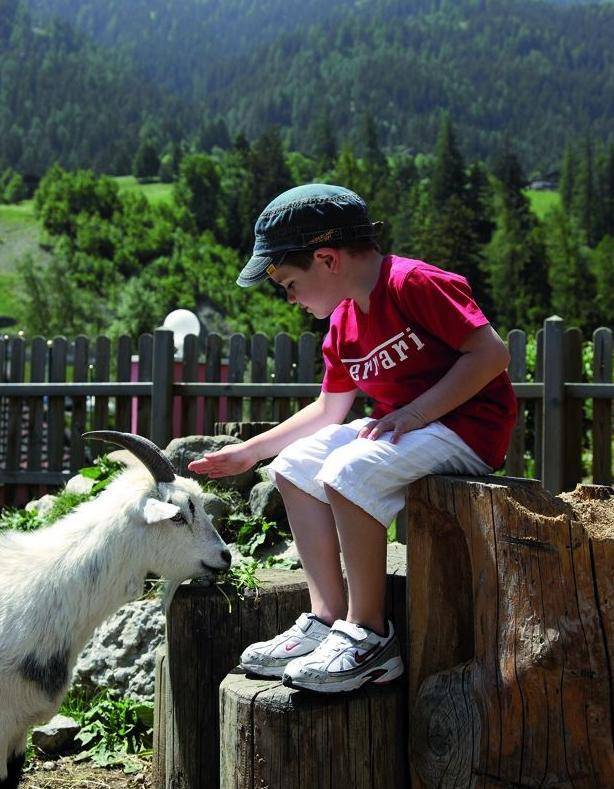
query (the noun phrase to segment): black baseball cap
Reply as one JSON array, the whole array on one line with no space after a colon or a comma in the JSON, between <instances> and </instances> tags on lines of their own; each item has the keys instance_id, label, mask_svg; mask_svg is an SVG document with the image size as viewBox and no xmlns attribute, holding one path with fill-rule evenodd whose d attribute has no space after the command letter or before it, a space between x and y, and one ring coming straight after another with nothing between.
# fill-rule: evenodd
<instances>
[{"instance_id":1,"label":"black baseball cap","mask_svg":"<svg viewBox=\"0 0 614 789\"><path fill-rule=\"evenodd\" d=\"M383 222L371 222L364 200L352 191L340 186L321 184L306 184L285 191L270 202L260 215L255 225L255 242L252 256L239 274L237 284L243 287L252 286L263 280L282 263L286 254L291 251L312 250L327 244L357 240L374 239Z\"/></svg>"}]
</instances>

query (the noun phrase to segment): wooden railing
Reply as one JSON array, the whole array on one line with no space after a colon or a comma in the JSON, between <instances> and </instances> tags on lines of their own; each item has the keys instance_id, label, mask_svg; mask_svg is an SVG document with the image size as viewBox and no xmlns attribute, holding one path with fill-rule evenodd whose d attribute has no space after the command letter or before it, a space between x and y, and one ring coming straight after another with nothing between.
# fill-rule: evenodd
<instances>
[{"instance_id":1,"label":"wooden railing","mask_svg":"<svg viewBox=\"0 0 614 789\"><path fill-rule=\"evenodd\" d=\"M13 486L56 486L66 481L70 475L102 451L98 444L86 449L80 435L86 430L108 428L138 432L164 447L173 436L213 433L216 421L280 421L315 398L320 390L320 354L315 335L306 332L296 343L283 333L276 336L271 350L266 335L256 334L249 339L238 333L225 340L217 334L209 334L202 354L196 336L186 337L182 361L174 360L173 332L157 328L154 333L140 336L136 355L129 337L121 337L113 348L108 337L100 336L92 343L83 335L70 342L65 338L0 338L0 504L11 503ZM535 459L535 474L552 493L573 488L582 478L582 454L589 436L592 455L591 481L600 484L612 484L612 330L604 327L594 331L592 381L582 381L582 337L579 329L565 329L564 321L556 316L547 319L537 336L537 357L532 382L527 382L526 333L518 329L509 332L510 374L521 407L505 468L506 475L524 476L526 454ZM592 401L592 420L584 414L586 401ZM360 416L367 401L359 399L355 409Z\"/></svg>"}]
</instances>

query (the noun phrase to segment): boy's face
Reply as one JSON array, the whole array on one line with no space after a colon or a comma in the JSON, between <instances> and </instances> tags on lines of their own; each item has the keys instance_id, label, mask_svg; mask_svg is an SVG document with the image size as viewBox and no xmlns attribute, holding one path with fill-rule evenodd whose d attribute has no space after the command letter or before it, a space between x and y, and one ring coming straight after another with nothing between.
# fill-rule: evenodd
<instances>
[{"instance_id":1,"label":"boy's face","mask_svg":"<svg viewBox=\"0 0 614 789\"><path fill-rule=\"evenodd\" d=\"M288 303L296 303L319 319L328 317L338 305L347 296L340 291L342 283L339 274L339 262L340 250L330 250L330 254L326 254L324 250L317 250L314 256L314 261L309 269L304 270L291 265L282 264L270 274L271 278L285 289Z\"/></svg>"}]
</instances>

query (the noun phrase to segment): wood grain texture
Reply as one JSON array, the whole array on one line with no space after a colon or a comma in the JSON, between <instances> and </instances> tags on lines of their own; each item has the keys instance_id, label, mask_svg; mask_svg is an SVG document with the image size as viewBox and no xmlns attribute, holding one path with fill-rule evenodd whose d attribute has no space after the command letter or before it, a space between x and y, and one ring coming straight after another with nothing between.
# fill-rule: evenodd
<instances>
[{"instance_id":1,"label":"wood grain texture","mask_svg":"<svg viewBox=\"0 0 614 789\"><path fill-rule=\"evenodd\" d=\"M592 524L581 511L580 491L555 498L535 482L499 477L476 478L430 477L411 485L408 495L409 524L408 549L410 758L414 785L431 787L498 786L614 787L612 688L614 517L614 490L598 486L583 486L582 497L600 497L602 520Z\"/></svg>"}]
</instances>

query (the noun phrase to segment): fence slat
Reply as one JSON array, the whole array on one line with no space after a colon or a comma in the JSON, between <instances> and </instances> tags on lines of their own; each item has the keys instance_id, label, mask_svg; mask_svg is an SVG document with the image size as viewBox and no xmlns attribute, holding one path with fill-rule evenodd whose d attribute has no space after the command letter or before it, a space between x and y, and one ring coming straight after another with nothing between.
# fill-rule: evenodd
<instances>
[{"instance_id":1,"label":"fence slat","mask_svg":"<svg viewBox=\"0 0 614 789\"><path fill-rule=\"evenodd\" d=\"M65 399L62 395L49 397L48 414L48 430L47 434L48 450L48 466L50 470L57 471L61 470L63 463ZM49 381L54 382L66 382L67 348L67 338L59 336L53 339L51 347L51 354L49 372Z\"/></svg>"},{"instance_id":2,"label":"fence slat","mask_svg":"<svg viewBox=\"0 0 614 789\"><path fill-rule=\"evenodd\" d=\"M612 485L612 399L593 399L593 422L592 441L593 457L592 466L593 484ZM593 360L593 383L612 383L612 367L613 337L611 328L599 327L593 334L594 353Z\"/></svg>"},{"instance_id":3,"label":"fence slat","mask_svg":"<svg viewBox=\"0 0 614 789\"><path fill-rule=\"evenodd\" d=\"M182 380L185 382L198 382L199 342L198 335L190 334L184 338L183 349L183 357ZM185 436L196 434L197 418L197 412L198 398L194 396L181 397L181 434Z\"/></svg>"},{"instance_id":4,"label":"fence slat","mask_svg":"<svg viewBox=\"0 0 614 789\"><path fill-rule=\"evenodd\" d=\"M95 344L94 381L99 382L108 382L110 379L110 341L108 337L102 336L97 336ZM108 405L109 401L108 397L97 395L94 400L93 421L93 430L109 429L109 409ZM92 442L91 451L93 456L97 457L108 451L102 442Z\"/></svg>"},{"instance_id":5,"label":"fence slat","mask_svg":"<svg viewBox=\"0 0 614 789\"><path fill-rule=\"evenodd\" d=\"M219 382L221 379L221 362L222 340L221 336L216 333L211 333L207 336L206 351L206 359L205 380L208 382ZM205 397L205 403L204 424L203 431L204 435L214 435L214 424L219 420L219 398L211 397Z\"/></svg>"},{"instance_id":6,"label":"fence slat","mask_svg":"<svg viewBox=\"0 0 614 789\"><path fill-rule=\"evenodd\" d=\"M291 383L292 361L292 341L290 337L286 332L276 334L274 343L275 373L275 383ZM277 422L281 422L288 418L290 414L290 401L286 398L275 398L273 404L273 420Z\"/></svg>"},{"instance_id":7,"label":"fence slat","mask_svg":"<svg viewBox=\"0 0 614 789\"><path fill-rule=\"evenodd\" d=\"M583 418L583 400L566 397L564 415L565 427L563 490L573 490L578 482L582 482L582 440ZM569 382L580 382L582 378L582 332L577 328L569 328L564 335L564 381Z\"/></svg>"},{"instance_id":8,"label":"fence slat","mask_svg":"<svg viewBox=\"0 0 614 789\"><path fill-rule=\"evenodd\" d=\"M6 471L14 471L20 468L23 419L22 415L24 402L22 397L9 398L7 433ZM9 350L9 372L8 379L9 383L19 383L24 381L25 361L25 340L21 337L16 337L11 340Z\"/></svg>"},{"instance_id":9,"label":"fence slat","mask_svg":"<svg viewBox=\"0 0 614 789\"><path fill-rule=\"evenodd\" d=\"M117 371L116 380L119 382L129 382L131 377L132 340L130 336L126 335L119 336L117 347ZM126 432L131 432L131 416L132 398L128 396L116 396L115 430Z\"/></svg>"},{"instance_id":10,"label":"fence slat","mask_svg":"<svg viewBox=\"0 0 614 789\"><path fill-rule=\"evenodd\" d=\"M158 328L154 332L151 410L151 440L161 448L165 448L172 438L172 412L173 398L172 391L174 372L174 333L168 329Z\"/></svg>"},{"instance_id":11,"label":"fence slat","mask_svg":"<svg viewBox=\"0 0 614 789\"><path fill-rule=\"evenodd\" d=\"M525 400L518 397L518 414L507 455L505 467L507 475L522 477L524 473L525 434L526 427L525 408ZM508 333L507 339L510 356L509 374L511 382L524 382L526 377L526 334L523 330L514 329Z\"/></svg>"},{"instance_id":12,"label":"fence slat","mask_svg":"<svg viewBox=\"0 0 614 789\"><path fill-rule=\"evenodd\" d=\"M244 381L244 377L246 360L246 337L242 334L236 333L230 336L228 379L229 383L239 383ZM242 418L243 398L228 398L227 420L241 422Z\"/></svg>"},{"instance_id":13,"label":"fence slat","mask_svg":"<svg viewBox=\"0 0 614 789\"><path fill-rule=\"evenodd\" d=\"M138 347L138 353L139 357L138 368L138 382L148 382L152 381L153 357L153 337L150 333L139 336ZM150 437L151 422L151 396L139 396L137 408L137 431L139 435L146 437Z\"/></svg>"},{"instance_id":14,"label":"fence slat","mask_svg":"<svg viewBox=\"0 0 614 789\"><path fill-rule=\"evenodd\" d=\"M5 396L0 396L0 460L6 457L7 424L8 418L9 398ZM0 336L0 384L7 382L8 366L8 340L4 336Z\"/></svg>"},{"instance_id":15,"label":"fence slat","mask_svg":"<svg viewBox=\"0 0 614 789\"><path fill-rule=\"evenodd\" d=\"M87 429L87 398L83 396L72 396L73 409L71 427L70 470L75 472L86 464L84 440L80 437ZM73 382L88 382L89 372L89 338L83 335L76 336L74 347L73 376ZM90 442L89 446L92 447L95 442Z\"/></svg>"},{"instance_id":16,"label":"fence slat","mask_svg":"<svg viewBox=\"0 0 614 789\"><path fill-rule=\"evenodd\" d=\"M30 397L28 401L29 420L28 429L28 441L27 464L28 470L37 471L42 468L44 410L42 397ZM30 380L33 384L44 382L46 377L47 345L46 341L41 335L33 338L31 346L31 357Z\"/></svg>"},{"instance_id":17,"label":"fence slat","mask_svg":"<svg viewBox=\"0 0 614 789\"><path fill-rule=\"evenodd\" d=\"M267 383L268 339L265 334L259 332L253 335L251 341L251 383ZM259 398L255 397L250 399L250 421L255 422L266 421L267 417L266 410L267 403L265 398Z\"/></svg>"},{"instance_id":18,"label":"fence slat","mask_svg":"<svg viewBox=\"0 0 614 789\"><path fill-rule=\"evenodd\" d=\"M543 398L534 402L534 449L535 477L540 480L543 479L542 456L543 408ZM536 335L536 354L534 378L536 383L543 383L543 372L544 368L543 363L544 329L539 329Z\"/></svg>"},{"instance_id":19,"label":"fence slat","mask_svg":"<svg viewBox=\"0 0 614 789\"><path fill-rule=\"evenodd\" d=\"M544 488L555 495L563 490L563 479L565 427L563 358L564 322L559 316L553 316L544 320L544 384L542 438L543 459L542 463Z\"/></svg>"},{"instance_id":20,"label":"fence slat","mask_svg":"<svg viewBox=\"0 0 614 789\"><path fill-rule=\"evenodd\" d=\"M300 335L298 343L297 383L314 383L315 377L316 335L311 332L306 332ZM312 402L313 398L299 398L299 407L302 408Z\"/></svg>"}]
</instances>

